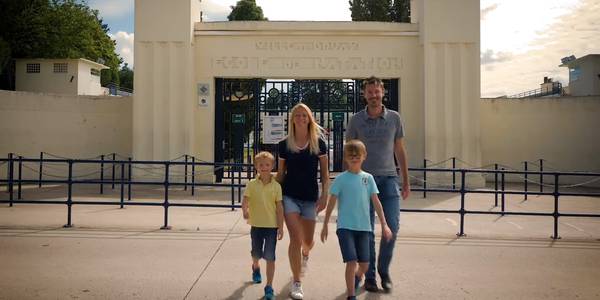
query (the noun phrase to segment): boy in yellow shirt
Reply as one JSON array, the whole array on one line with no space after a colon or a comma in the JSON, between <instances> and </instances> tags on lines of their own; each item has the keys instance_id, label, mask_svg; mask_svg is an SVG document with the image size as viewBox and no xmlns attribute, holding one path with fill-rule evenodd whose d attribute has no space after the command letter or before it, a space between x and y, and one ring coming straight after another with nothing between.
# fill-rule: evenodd
<instances>
[{"instance_id":1,"label":"boy in yellow shirt","mask_svg":"<svg viewBox=\"0 0 600 300\"><path fill-rule=\"evenodd\" d=\"M251 235L252 247L251 254L253 263L252 266L252 278L254 283L262 283L259 260L263 257L267 262L267 282L264 289L265 295L265 299L274 299L274 292L272 285L275 267L275 250L277 240L281 240L283 236L283 220L282 191L280 185L271 173L275 160L271 153L263 151L257 154L254 159L254 164L258 174L256 178L248 182L245 189L242 205L243 215L244 219L248 219L251 226Z\"/></svg>"}]
</instances>

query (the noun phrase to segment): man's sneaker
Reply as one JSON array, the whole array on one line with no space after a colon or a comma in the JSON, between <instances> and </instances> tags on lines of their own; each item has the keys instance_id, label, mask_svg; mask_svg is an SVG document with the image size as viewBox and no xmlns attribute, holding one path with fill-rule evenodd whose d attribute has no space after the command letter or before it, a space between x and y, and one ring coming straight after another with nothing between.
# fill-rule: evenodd
<instances>
[{"instance_id":1,"label":"man's sneaker","mask_svg":"<svg viewBox=\"0 0 600 300\"><path fill-rule=\"evenodd\" d=\"M303 299L303 293L302 289L301 282L293 282L291 288L290 296L292 299L296 299L298 300Z\"/></svg>"},{"instance_id":2,"label":"man's sneaker","mask_svg":"<svg viewBox=\"0 0 600 300\"><path fill-rule=\"evenodd\" d=\"M275 299L273 288L269 285L266 285L264 289L265 296L264 297L265 300L271 300Z\"/></svg>"},{"instance_id":3,"label":"man's sneaker","mask_svg":"<svg viewBox=\"0 0 600 300\"><path fill-rule=\"evenodd\" d=\"M356 296L349 296L348 295L347 300L356 300L357 299Z\"/></svg>"},{"instance_id":4,"label":"man's sneaker","mask_svg":"<svg viewBox=\"0 0 600 300\"><path fill-rule=\"evenodd\" d=\"M375 279L366 279L364 285L365 290L366 290L370 292L378 292L379 290L377 283Z\"/></svg>"},{"instance_id":5,"label":"man's sneaker","mask_svg":"<svg viewBox=\"0 0 600 300\"><path fill-rule=\"evenodd\" d=\"M381 276L382 284L382 286L385 292L390 292L393 286L391 279L389 276L389 275L385 276Z\"/></svg>"},{"instance_id":6,"label":"man's sneaker","mask_svg":"<svg viewBox=\"0 0 600 300\"><path fill-rule=\"evenodd\" d=\"M257 269L252 268L252 281L255 283L261 283L262 281L260 270L260 268L255 268Z\"/></svg>"}]
</instances>

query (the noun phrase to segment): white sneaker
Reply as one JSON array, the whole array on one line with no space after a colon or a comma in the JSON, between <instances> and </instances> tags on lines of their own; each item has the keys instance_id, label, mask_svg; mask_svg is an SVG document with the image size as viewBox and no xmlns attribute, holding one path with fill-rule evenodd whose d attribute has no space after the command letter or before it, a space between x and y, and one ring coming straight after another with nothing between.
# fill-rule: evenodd
<instances>
[{"instance_id":1,"label":"white sneaker","mask_svg":"<svg viewBox=\"0 0 600 300\"><path fill-rule=\"evenodd\" d=\"M299 300L303 299L303 292L301 282L293 282L292 285L290 294L290 298Z\"/></svg>"},{"instance_id":2,"label":"white sneaker","mask_svg":"<svg viewBox=\"0 0 600 300\"><path fill-rule=\"evenodd\" d=\"M306 256L302 255L302 267L305 268L309 265L308 264L309 256Z\"/></svg>"}]
</instances>

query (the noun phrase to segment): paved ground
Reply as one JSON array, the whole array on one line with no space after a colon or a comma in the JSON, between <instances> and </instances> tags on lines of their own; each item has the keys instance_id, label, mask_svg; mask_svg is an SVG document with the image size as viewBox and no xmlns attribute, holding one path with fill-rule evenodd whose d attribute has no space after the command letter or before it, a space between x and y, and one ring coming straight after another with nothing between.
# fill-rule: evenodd
<instances>
[{"instance_id":1,"label":"paved ground","mask_svg":"<svg viewBox=\"0 0 600 300\"><path fill-rule=\"evenodd\" d=\"M73 228L61 228L66 222L66 207L61 205L17 204L11 208L4 204L0 208L0 299L261 299L263 286L250 284L249 228L238 211L220 208L171 208L169 219L172 230L159 230L164 220L162 207L129 206L123 209L113 206L73 206ZM392 267L392 275L395 287L391 294L360 292L360 299L600 299L600 219L584 218L560 218L559 240L549 239L553 231L551 217L497 216L467 216L465 222L466 236L457 238L459 219L457 214L402 213L401 230ZM332 238L325 244L318 242L312 254L303 282L306 299L345 299L343 268L336 239ZM405 208L458 209L459 198L450 194L430 194L424 200L418 192L402 204ZM278 261L274 285L278 299L287 299L291 280L287 258L287 234L277 247ZM173 191L172 200L192 203L229 203L230 191L218 189L204 189L191 198L189 192ZM507 197L507 209L515 211L552 211L552 198L530 196L526 202L520 197ZM600 198L565 198L561 202L561 211L599 213ZM24 199L61 199L65 187L47 187L42 190L36 188L24 190ZM75 190L76 200L115 200L119 192L110 190L101 198L93 188ZM493 196L470 196L467 200L467 209L493 210ZM134 190L134 201L150 201L161 196L160 189ZM0 191L0 199L7 199L6 193Z\"/></svg>"}]
</instances>

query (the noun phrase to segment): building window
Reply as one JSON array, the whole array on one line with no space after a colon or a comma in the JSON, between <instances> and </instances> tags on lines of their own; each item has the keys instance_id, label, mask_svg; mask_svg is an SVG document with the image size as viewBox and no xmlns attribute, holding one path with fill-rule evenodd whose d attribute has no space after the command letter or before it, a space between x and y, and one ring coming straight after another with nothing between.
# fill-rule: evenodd
<instances>
[{"instance_id":1,"label":"building window","mask_svg":"<svg viewBox=\"0 0 600 300\"><path fill-rule=\"evenodd\" d=\"M101 72L97 69L93 69L93 67L90 71L90 74L94 76L100 76Z\"/></svg>"},{"instance_id":2,"label":"building window","mask_svg":"<svg viewBox=\"0 0 600 300\"><path fill-rule=\"evenodd\" d=\"M54 73L67 73L68 71L68 63L54 63L53 68Z\"/></svg>"},{"instance_id":3,"label":"building window","mask_svg":"<svg viewBox=\"0 0 600 300\"><path fill-rule=\"evenodd\" d=\"M26 72L29 73L40 73L40 64L38 63L28 63L26 66Z\"/></svg>"},{"instance_id":4,"label":"building window","mask_svg":"<svg viewBox=\"0 0 600 300\"><path fill-rule=\"evenodd\" d=\"M581 71L580 67L576 67L574 68L570 68L569 70L569 74L570 82L576 81L581 75Z\"/></svg>"}]
</instances>

